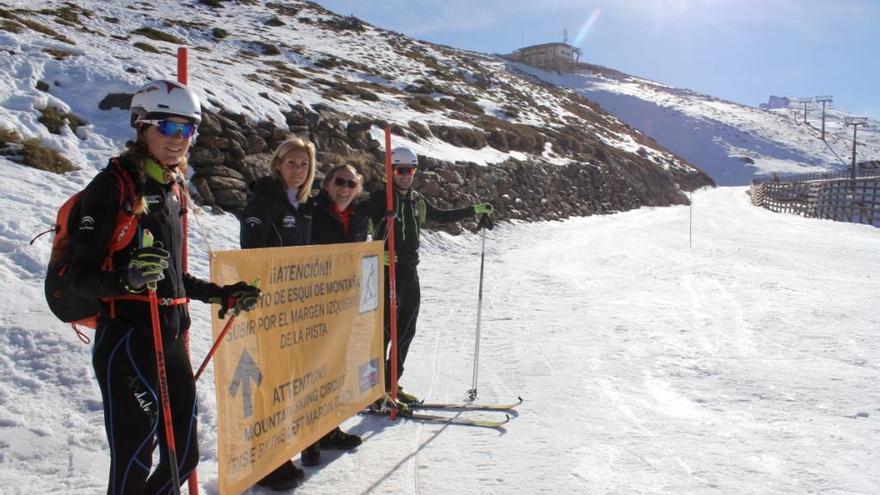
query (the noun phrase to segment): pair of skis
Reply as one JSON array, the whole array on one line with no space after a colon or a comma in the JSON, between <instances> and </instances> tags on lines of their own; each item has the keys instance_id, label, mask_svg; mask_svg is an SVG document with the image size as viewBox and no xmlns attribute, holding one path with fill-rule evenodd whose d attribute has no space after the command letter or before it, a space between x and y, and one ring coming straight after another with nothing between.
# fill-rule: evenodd
<instances>
[{"instance_id":1,"label":"pair of skis","mask_svg":"<svg viewBox=\"0 0 880 495\"><path fill-rule=\"evenodd\" d=\"M407 405L409 410L399 409L398 414L402 417L413 420L433 423L492 428L500 428L512 418L518 415L514 409L524 401L520 396L516 402L506 403L473 403L469 402L455 403L429 403L423 402ZM489 412L500 412L505 413L505 418L501 420L494 420L456 416L446 416L421 412L421 411L476 412L480 411ZM384 415L385 411L366 410L365 413Z\"/></svg>"}]
</instances>

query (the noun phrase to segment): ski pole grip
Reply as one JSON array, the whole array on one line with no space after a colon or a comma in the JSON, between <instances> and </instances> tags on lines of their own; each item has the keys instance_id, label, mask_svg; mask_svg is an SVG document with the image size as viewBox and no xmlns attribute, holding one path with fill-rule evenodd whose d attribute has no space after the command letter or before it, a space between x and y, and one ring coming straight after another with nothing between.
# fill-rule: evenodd
<instances>
[{"instance_id":1,"label":"ski pole grip","mask_svg":"<svg viewBox=\"0 0 880 495\"><path fill-rule=\"evenodd\" d=\"M149 229L143 229L142 235L141 242L142 247L146 248L153 247L154 243L154 237ZM147 289L153 291L157 289L157 282L148 282L147 285Z\"/></svg>"}]
</instances>

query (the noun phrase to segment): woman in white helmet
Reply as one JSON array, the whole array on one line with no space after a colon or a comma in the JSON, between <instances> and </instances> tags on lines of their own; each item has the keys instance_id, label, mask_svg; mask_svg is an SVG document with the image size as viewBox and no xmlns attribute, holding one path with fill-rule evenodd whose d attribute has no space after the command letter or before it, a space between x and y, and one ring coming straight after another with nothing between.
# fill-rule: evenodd
<instances>
[{"instance_id":1,"label":"woman in white helmet","mask_svg":"<svg viewBox=\"0 0 880 495\"><path fill-rule=\"evenodd\" d=\"M195 278L184 270L185 238L182 223L186 212L184 192L179 183L187 154L202 117L198 99L189 88L174 81L159 80L141 87L131 99L131 125L136 131L135 140L90 182L80 197L81 220L73 233L73 251L68 273L73 291L82 297L99 298L104 302L98 316L93 352L93 366L102 393L105 426L112 458L107 494L171 493L172 469L176 469L183 482L198 464L195 385L185 339L191 322L186 303L190 299L222 302L221 314L232 308L249 310L256 301L260 290L242 282L223 287ZM178 466L170 466L162 416L149 300L145 288L153 283L160 302L159 317ZM157 439L160 446L159 463L151 473L152 456ZM129 226L121 232L119 225Z\"/></svg>"},{"instance_id":2,"label":"woman in white helmet","mask_svg":"<svg viewBox=\"0 0 880 495\"><path fill-rule=\"evenodd\" d=\"M402 376L406 359L410 345L415 336L420 304L420 284L418 274L420 228L428 220L440 223L452 223L474 215L491 213L493 207L487 203L450 210L442 210L434 207L412 187L418 164L418 156L410 148L399 147L392 150L391 156L394 186L393 197L395 224L395 252L396 289L398 298L397 327L397 346L398 354L397 365L398 377ZM377 190L370 195L370 218L376 226L375 239L386 239L385 213L387 208L385 190ZM385 271L385 350L387 355L390 341L390 330L388 294L389 283L387 271ZM398 387L397 394L400 402L407 403L418 402L418 398ZM390 355L386 364L386 389L390 389ZM389 258L386 252L386 265Z\"/></svg>"}]
</instances>

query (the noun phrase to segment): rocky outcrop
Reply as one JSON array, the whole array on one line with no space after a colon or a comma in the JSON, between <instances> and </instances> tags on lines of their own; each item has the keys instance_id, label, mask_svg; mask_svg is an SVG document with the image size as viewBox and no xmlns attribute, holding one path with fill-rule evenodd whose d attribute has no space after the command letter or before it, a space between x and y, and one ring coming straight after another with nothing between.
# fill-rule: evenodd
<instances>
[{"instance_id":1,"label":"rocky outcrop","mask_svg":"<svg viewBox=\"0 0 880 495\"><path fill-rule=\"evenodd\" d=\"M417 187L432 203L441 208L459 207L487 201L495 206L497 219L548 220L628 210L642 206L661 206L687 203L687 197L681 192L712 184L712 180L700 172L669 172L644 157L610 148L603 148L584 161L562 166L513 161L487 166L470 163L452 163L426 157L420 159ZM199 136L189 160L194 172L192 181L200 202L224 210L239 212L246 203L248 184L257 178L269 173L269 160L273 149L291 134L309 135L318 150L319 178L332 166L344 162L356 166L365 177L365 190L384 187L384 152L370 134L372 126L385 127L384 121L342 114L321 103L310 108L300 106L292 107L285 114L287 129L270 122L252 122L248 117L227 112L206 112ZM477 224L467 220L460 226L427 225L454 233L463 228L473 229ZM398 134L408 132L394 124L391 129Z\"/></svg>"}]
</instances>

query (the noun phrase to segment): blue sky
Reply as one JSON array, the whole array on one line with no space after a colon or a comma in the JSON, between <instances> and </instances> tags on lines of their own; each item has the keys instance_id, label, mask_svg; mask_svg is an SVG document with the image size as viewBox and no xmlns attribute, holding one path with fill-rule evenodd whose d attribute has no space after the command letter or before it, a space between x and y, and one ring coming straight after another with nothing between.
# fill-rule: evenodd
<instances>
[{"instance_id":1,"label":"blue sky","mask_svg":"<svg viewBox=\"0 0 880 495\"><path fill-rule=\"evenodd\" d=\"M454 0L433 1L419 0L319 0L320 4L341 15L354 15L372 24L436 43L488 53L507 53L523 45L562 40L564 28L568 30L568 41L584 50L582 60L661 82L753 106L773 95L799 97L834 95L834 106L849 113L880 118L880 0L484 0L476 1Z\"/></svg>"}]
</instances>

